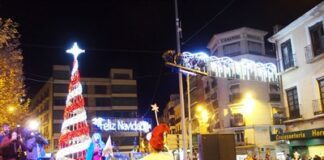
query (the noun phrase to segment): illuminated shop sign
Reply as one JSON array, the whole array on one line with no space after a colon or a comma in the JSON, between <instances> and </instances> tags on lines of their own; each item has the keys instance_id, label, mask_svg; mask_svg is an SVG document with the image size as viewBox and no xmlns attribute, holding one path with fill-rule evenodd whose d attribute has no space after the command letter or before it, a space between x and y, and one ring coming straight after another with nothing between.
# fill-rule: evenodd
<instances>
[{"instance_id":1,"label":"illuminated shop sign","mask_svg":"<svg viewBox=\"0 0 324 160\"><path fill-rule=\"evenodd\" d=\"M146 121L137 119L115 119L109 118L105 119L100 117L98 118L93 118L92 120L92 124L104 131L138 131L145 132L145 133L149 132L152 128L151 124Z\"/></svg>"},{"instance_id":2,"label":"illuminated shop sign","mask_svg":"<svg viewBox=\"0 0 324 160\"><path fill-rule=\"evenodd\" d=\"M313 138L324 137L324 128L316 128L318 129L305 130L294 132L289 132L281 134L271 134L270 137L271 141L285 140L302 139Z\"/></svg>"}]
</instances>

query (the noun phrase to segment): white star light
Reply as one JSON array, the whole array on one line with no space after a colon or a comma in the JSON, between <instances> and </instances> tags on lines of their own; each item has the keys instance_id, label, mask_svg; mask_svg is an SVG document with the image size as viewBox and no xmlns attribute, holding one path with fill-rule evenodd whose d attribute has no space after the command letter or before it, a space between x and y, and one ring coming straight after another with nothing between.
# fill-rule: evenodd
<instances>
[{"instance_id":1,"label":"white star light","mask_svg":"<svg viewBox=\"0 0 324 160\"><path fill-rule=\"evenodd\" d=\"M152 105L151 104L152 110L152 111L157 112L158 112L159 107L158 107L156 103Z\"/></svg>"},{"instance_id":2,"label":"white star light","mask_svg":"<svg viewBox=\"0 0 324 160\"><path fill-rule=\"evenodd\" d=\"M74 42L73 47L65 51L68 53L71 53L74 57L74 59L77 59L78 55L85 52L85 50L80 49L77 44L78 43Z\"/></svg>"}]
</instances>

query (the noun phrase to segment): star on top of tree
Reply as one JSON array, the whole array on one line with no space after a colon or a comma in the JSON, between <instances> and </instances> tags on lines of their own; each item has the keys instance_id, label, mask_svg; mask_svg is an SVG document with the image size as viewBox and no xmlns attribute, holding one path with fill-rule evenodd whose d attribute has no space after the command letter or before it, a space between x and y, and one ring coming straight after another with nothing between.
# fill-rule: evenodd
<instances>
[{"instance_id":1,"label":"star on top of tree","mask_svg":"<svg viewBox=\"0 0 324 160\"><path fill-rule=\"evenodd\" d=\"M73 47L65 51L68 53L71 53L74 57L74 59L77 59L78 55L85 52L85 50L80 49L77 43L75 42L74 41Z\"/></svg>"},{"instance_id":2,"label":"star on top of tree","mask_svg":"<svg viewBox=\"0 0 324 160\"><path fill-rule=\"evenodd\" d=\"M159 108L156 103L152 105L151 104L152 110L152 111L157 112L159 111Z\"/></svg>"}]
</instances>

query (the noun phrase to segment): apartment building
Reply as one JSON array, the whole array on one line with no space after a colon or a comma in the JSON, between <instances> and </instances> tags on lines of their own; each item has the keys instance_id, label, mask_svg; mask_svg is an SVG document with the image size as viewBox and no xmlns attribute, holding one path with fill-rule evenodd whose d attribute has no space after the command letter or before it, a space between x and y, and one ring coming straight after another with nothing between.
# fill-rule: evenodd
<instances>
[{"instance_id":1,"label":"apartment building","mask_svg":"<svg viewBox=\"0 0 324 160\"><path fill-rule=\"evenodd\" d=\"M134 144L140 132L132 132L128 131L122 132L106 132L98 130L94 125L92 125L91 119L100 117L113 118L137 118L137 84L133 76L133 71L130 69L110 69L110 76L103 78L95 78L81 77L81 82L83 89L83 95L85 102L85 108L87 112L88 122L92 132L101 132L104 140L106 140L109 134L112 138L112 141L118 151L129 151L134 148ZM41 123L40 132L49 140L49 144L47 147L47 151L56 151L58 146L58 140L60 135L61 125L63 121L63 116L65 105L66 97L68 93L68 85L70 81L70 70L69 66L58 65L54 65L52 77L49 79L32 99L30 111Z\"/></svg>"},{"instance_id":2,"label":"apartment building","mask_svg":"<svg viewBox=\"0 0 324 160\"><path fill-rule=\"evenodd\" d=\"M265 158L266 155L271 155L271 157L276 158L288 151L287 144L283 144L271 141L270 136L270 132L282 132L285 128L283 122L285 119L285 110L281 102L279 83L271 83L254 80L240 80L238 75L228 78L213 77L214 73L210 76L191 76L190 83L191 117L193 118L192 125L193 134L205 132L224 133L231 133L235 134L236 148L238 158L247 156L248 154L255 155L259 158ZM210 50L210 54L219 57L226 56L238 61L244 58L263 63L276 63L275 57L268 56L265 51L264 37L268 32L246 27L236 29L214 35L207 46ZM209 116L208 122L209 126L203 131L199 123L199 116L197 116L197 109L202 105L208 110ZM174 100L170 100L168 107L174 108L174 115L176 130L181 130L176 112L178 105L173 104ZM187 102L187 96L185 96L185 102Z\"/></svg>"},{"instance_id":3,"label":"apartment building","mask_svg":"<svg viewBox=\"0 0 324 160\"><path fill-rule=\"evenodd\" d=\"M324 2L322 2L309 11L280 30L267 40L276 45L277 58L281 81L283 97L283 102L288 119L284 122L288 129L282 134L273 134L273 141L288 141L290 152L293 153L297 152L301 155L308 155L313 156L316 154L323 156L324 154Z\"/></svg>"}]
</instances>

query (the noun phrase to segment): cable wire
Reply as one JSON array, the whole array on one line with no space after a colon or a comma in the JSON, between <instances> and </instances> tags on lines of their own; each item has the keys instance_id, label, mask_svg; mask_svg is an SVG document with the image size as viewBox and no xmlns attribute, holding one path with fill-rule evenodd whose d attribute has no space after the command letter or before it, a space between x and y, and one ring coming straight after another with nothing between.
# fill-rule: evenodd
<instances>
[{"instance_id":1,"label":"cable wire","mask_svg":"<svg viewBox=\"0 0 324 160\"><path fill-rule=\"evenodd\" d=\"M137 50L133 49L121 49L103 48L85 48L86 51L101 52L110 52L127 53L152 53L161 54L165 51L159 50L151 50L141 49ZM22 46L24 47L31 48L35 48L52 49L60 49L65 50L66 48L61 46L47 45L37 44L33 44L23 43Z\"/></svg>"},{"instance_id":2,"label":"cable wire","mask_svg":"<svg viewBox=\"0 0 324 160\"><path fill-rule=\"evenodd\" d=\"M184 45L196 36L202 31L211 23L220 15L225 11L236 1L234 0L233 0L227 4L224 8L213 17L204 25L193 34L186 40L182 42L182 45Z\"/></svg>"}]
</instances>

